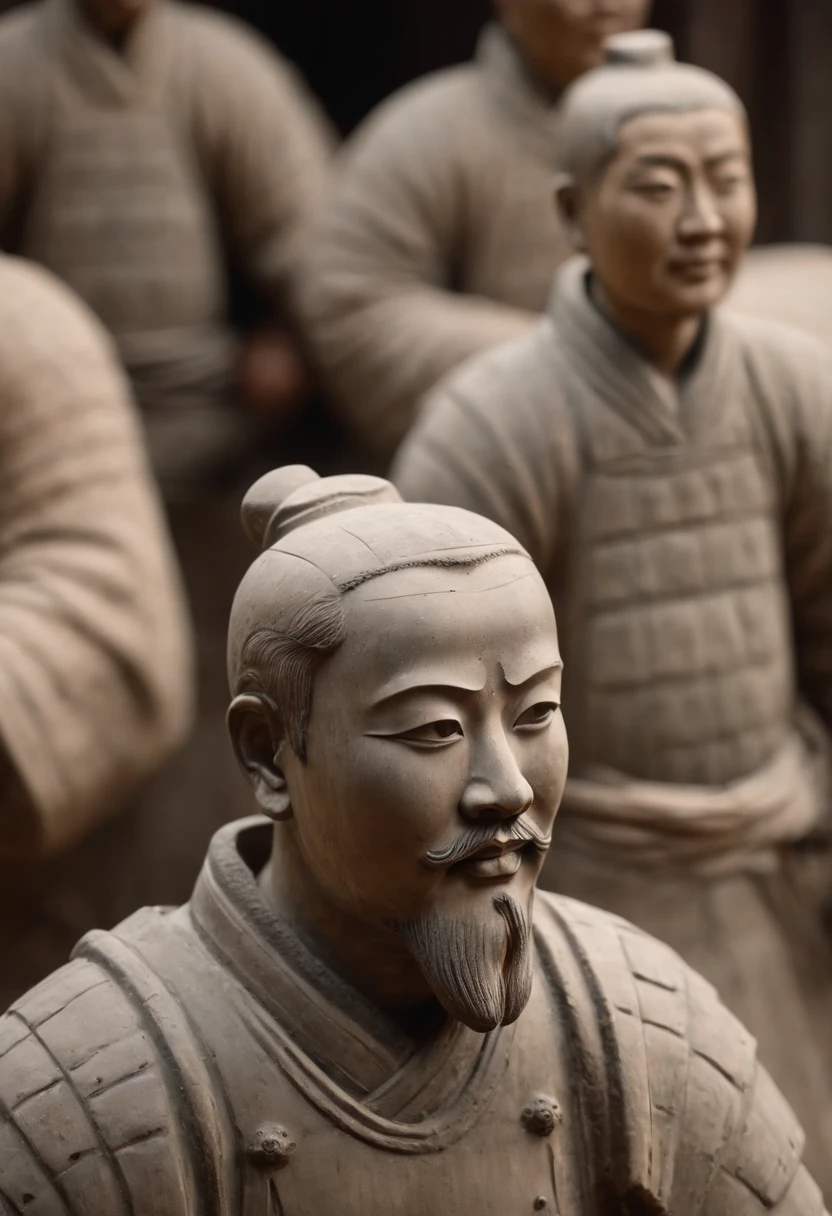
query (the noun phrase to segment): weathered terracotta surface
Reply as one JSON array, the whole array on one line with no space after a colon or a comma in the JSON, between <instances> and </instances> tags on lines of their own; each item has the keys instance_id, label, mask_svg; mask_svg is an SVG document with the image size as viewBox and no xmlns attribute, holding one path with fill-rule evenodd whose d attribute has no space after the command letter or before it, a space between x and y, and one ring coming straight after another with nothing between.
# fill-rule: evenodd
<instances>
[{"instance_id":1,"label":"weathered terracotta surface","mask_svg":"<svg viewBox=\"0 0 832 1216\"><path fill-rule=\"evenodd\" d=\"M344 476L320 481L297 465L269 475L252 487L244 510L247 532L265 548L237 592L229 635L230 733L235 752L266 816L226 827L215 836L191 902L180 910L144 909L110 933L92 933L79 944L73 961L14 1005L0 1023L0 1212L278 1214L282 1216L531 1212L821 1216L824 1202L801 1162L803 1133L757 1059L755 1043L704 982L666 947L610 914L535 889L567 773L567 739L559 709L561 665L551 597L527 555L503 528L463 510L402 504L389 484L373 478Z\"/></svg>"},{"instance_id":2,"label":"weathered terracotta surface","mask_svg":"<svg viewBox=\"0 0 832 1216\"><path fill-rule=\"evenodd\" d=\"M218 465L230 464L250 440L252 424L239 405L240 340L228 320L227 258L283 319L292 323L295 266L305 233L323 201L328 178L329 136L317 109L291 67L241 25L211 10L160 0L44 0L0 19L0 245L45 264L74 288L113 333L147 423L156 473L172 486L214 473Z\"/></svg>"},{"instance_id":3,"label":"weathered terracotta surface","mask_svg":"<svg viewBox=\"0 0 832 1216\"><path fill-rule=\"evenodd\" d=\"M737 99L715 78L669 63L663 37L644 34L621 40L619 56L657 60L652 66L609 66L575 84L562 103L560 203L578 256L559 271L548 315L530 335L473 360L438 388L399 457L395 480L407 498L445 502L486 513L520 538L543 572L556 605L567 660L564 705L571 745L571 775L543 883L615 911L665 938L710 979L762 1043L762 1056L810 1131L810 1162L832 1191L832 950L818 910L832 888L832 866L822 838L829 810L830 642L832 635L832 363L827 349L784 327L717 308L753 230L754 200L742 113ZM805 838L820 837L815 854L804 851Z\"/></svg>"},{"instance_id":4,"label":"weathered terracotta surface","mask_svg":"<svg viewBox=\"0 0 832 1216\"><path fill-rule=\"evenodd\" d=\"M570 252L552 206L552 155L558 139L558 95L568 79L598 62L604 34L638 25L649 7L645 0L627 0L599 19L594 6L561 0L505 0L497 6L504 23L485 30L474 63L430 76L387 100L353 137L344 153L332 203L310 248L301 297L307 335L330 392L343 417L370 451L388 458L408 430L422 395L468 356L528 330L545 306L554 266Z\"/></svg>"},{"instance_id":5,"label":"weathered terracotta surface","mask_svg":"<svg viewBox=\"0 0 832 1216\"><path fill-rule=\"evenodd\" d=\"M120 808L181 743L191 716L191 640L169 540L148 467L128 389L106 336L85 308L48 274L13 258L0 257L0 738L3 753L0 828L0 857L29 860L62 849Z\"/></svg>"}]
</instances>

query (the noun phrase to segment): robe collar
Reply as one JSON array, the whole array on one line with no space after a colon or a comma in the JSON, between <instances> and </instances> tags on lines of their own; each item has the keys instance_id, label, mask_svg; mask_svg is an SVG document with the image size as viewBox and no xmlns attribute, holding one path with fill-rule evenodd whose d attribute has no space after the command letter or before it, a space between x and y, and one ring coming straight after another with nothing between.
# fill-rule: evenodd
<instances>
[{"instance_id":1,"label":"robe collar","mask_svg":"<svg viewBox=\"0 0 832 1216\"><path fill-rule=\"evenodd\" d=\"M488 88L497 101L501 109L518 128L519 138L549 165L554 165L559 126L558 96L547 89L531 74L511 39L498 23L490 23L483 31L479 39L476 52L476 61Z\"/></svg>"},{"instance_id":2,"label":"robe collar","mask_svg":"<svg viewBox=\"0 0 832 1216\"><path fill-rule=\"evenodd\" d=\"M62 62L75 89L91 103L105 107L129 107L158 100L162 97L169 74L169 61L172 39L170 30L171 14L167 0L159 0L137 22L122 49L117 50L96 32L81 10L78 0L48 0L45 13L50 35L54 40L58 59Z\"/></svg>"},{"instance_id":3,"label":"robe collar","mask_svg":"<svg viewBox=\"0 0 832 1216\"><path fill-rule=\"evenodd\" d=\"M371 1003L311 953L286 922L266 904L255 877L268 860L273 826L261 817L233 823L215 834L189 907L191 921L208 946L240 982L247 995L244 1014L252 1032L306 1096L349 1131L382 1146L417 1152L458 1138L473 1124L506 1069L514 1026L481 1036L448 1017L428 1043L419 1047Z\"/></svg>"},{"instance_id":4,"label":"robe collar","mask_svg":"<svg viewBox=\"0 0 832 1216\"><path fill-rule=\"evenodd\" d=\"M579 378L655 445L679 444L708 429L719 416L726 400L736 387L737 375L729 322L718 310L708 314L690 366L674 381L660 374L639 351L592 302L589 292L590 265L585 257L572 257L557 273L548 308L569 363L577 368Z\"/></svg>"}]
</instances>

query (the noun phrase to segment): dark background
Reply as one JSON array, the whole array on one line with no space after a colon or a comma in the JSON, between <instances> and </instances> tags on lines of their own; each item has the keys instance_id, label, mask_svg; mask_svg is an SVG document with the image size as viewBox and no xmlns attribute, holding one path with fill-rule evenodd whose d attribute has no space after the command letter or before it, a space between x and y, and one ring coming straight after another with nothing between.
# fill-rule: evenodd
<instances>
[{"instance_id":1,"label":"dark background","mask_svg":"<svg viewBox=\"0 0 832 1216\"><path fill-rule=\"evenodd\" d=\"M725 77L739 92L750 111L761 199L758 239L832 241L832 0L655 0L654 23L674 35L680 57L708 67ZM470 57L479 29L489 16L492 0L210 0L258 28L296 62L342 132L348 132L382 98L415 76ZM15 7L19 0L0 0L0 9Z\"/></svg>"}]
</instances>

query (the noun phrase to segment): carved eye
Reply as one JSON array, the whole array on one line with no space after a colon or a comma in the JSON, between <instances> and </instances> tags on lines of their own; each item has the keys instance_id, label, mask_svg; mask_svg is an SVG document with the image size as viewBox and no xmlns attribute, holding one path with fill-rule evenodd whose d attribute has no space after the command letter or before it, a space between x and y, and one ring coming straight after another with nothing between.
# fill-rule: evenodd
<instances>
[{"instance_id":1,"label":"carved eye","mask_svg":"<svg viewBox=\"0 0 832 1216\"><path fill-rule=\"evenodd\" d=\"M638 193L647 198L653 201L664 201L670 197L675 191L674 186L668 182L654 181L656 182L643 182L637 186Z\"/></svg>"},{"instance_id":2,"label":"carved eye","mask_svg":"<svg viewBox=\"0 0 832 1216\"><path fill-rule=\"evenodd\" d=\"M715 180L714 184L717 191L720 195L729 195L733 193L747 181L747 177L744 173L738 172L720 174Z\"/></svg>"},{"instance_id":3,"label":"carved eye","mask_svg":"<svg viewBox=\"0 0 832 1216\"><path fill-rule=\"evenodd\" d=\"M437 747L447 745L456 741L465 735L459 721L447 719L428 723L401 734L394 736L398 739L428 747Z\"/></svg>"},{"instance_id":4,"label":"carved eye","mask_svg":"<svg viewBox=\"0 0 832 1216\"><path fill-rule=\"evenodd\" d=\"M526 709L515 722L515 729L528 730L542 729L550 724L558 710L559 706L554 702L539 702Z\"/></svg>"}]
</instances>

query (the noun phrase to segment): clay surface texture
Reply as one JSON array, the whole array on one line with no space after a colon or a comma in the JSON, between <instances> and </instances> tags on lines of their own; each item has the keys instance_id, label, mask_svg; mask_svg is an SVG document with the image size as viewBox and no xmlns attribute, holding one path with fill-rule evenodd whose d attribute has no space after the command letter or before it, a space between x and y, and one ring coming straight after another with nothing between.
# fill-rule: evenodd
<instances>
[{"instance_id":1,"label":"clay surface texture","mask_svg":"<svg viewBox=\"0 0 832 1216\"><path fill-rule=\"evenodd\" d=\"M525 550L499 525L456 507L403 505L390 484L367 476L316 480L308 469L293 467L270 474L251 489L243 509L248 534L264 547L237 592L229 635L230 731L234 751L266 817L234 823L215 836L190 904L178 910L145 909L109 933L92 933L79 944L72 962L13 1006L0 1025L0 1211L62 1213L342 1214L511 1212L822 1216L824 1202L801 1162L804 1135L759 1061L754 1040L676 953L618 918L557 895L534 893L566 779L567 740L560 708L562 666L551 598Z\"/></svg>"}]
</instances>

